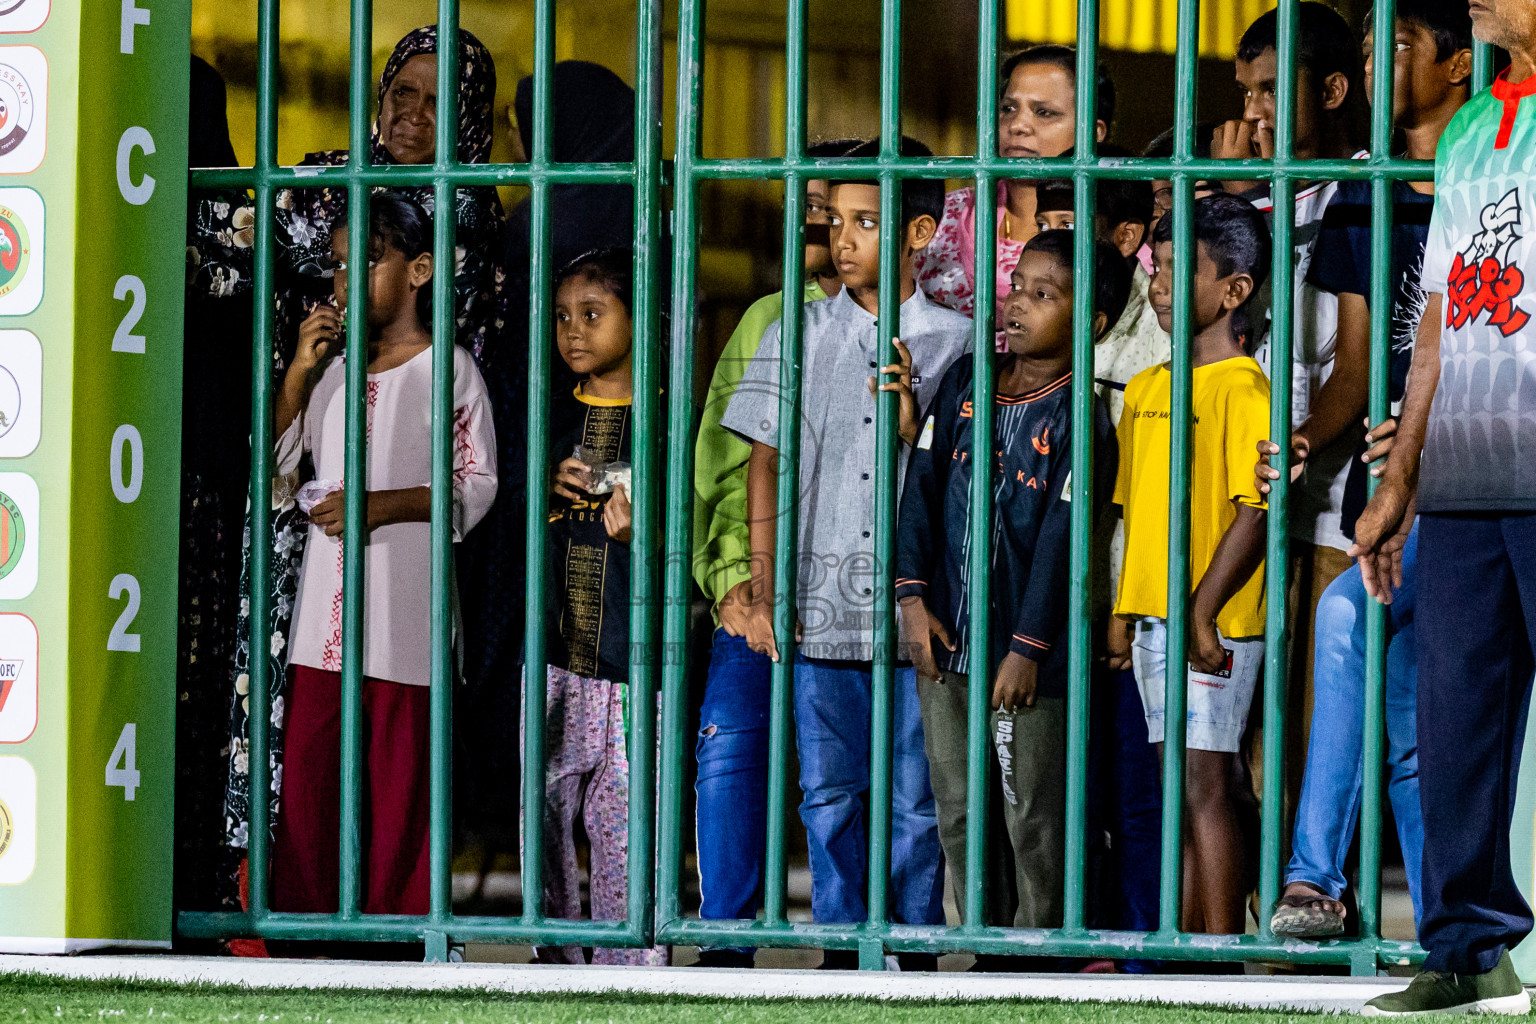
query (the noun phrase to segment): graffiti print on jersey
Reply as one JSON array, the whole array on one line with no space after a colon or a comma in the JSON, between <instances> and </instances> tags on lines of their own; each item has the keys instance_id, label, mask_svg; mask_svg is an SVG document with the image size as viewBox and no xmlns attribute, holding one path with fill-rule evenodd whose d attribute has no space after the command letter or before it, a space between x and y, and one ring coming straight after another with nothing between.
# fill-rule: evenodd
<instances>
[{"instance_id":1,"label":"graffiti print on jersey","mask_svg":"<svg viewBox=\"0 0 1536 1024\"><path fill-rule=\"evenodd\" d=\"M1455 329L1484 320L1488 325L1497 327L1506 338L1524 327L1531 315L1517 305L1524 286L1523 269L1512 262L1511 255L1515 245L1522 238L1520 197L1517 186L1495 203L1485 206L1480 215L1481 231L1473 237L1465 250L1454 257L1448 280L1446 326Z\"/></svg>"}]
</instances>

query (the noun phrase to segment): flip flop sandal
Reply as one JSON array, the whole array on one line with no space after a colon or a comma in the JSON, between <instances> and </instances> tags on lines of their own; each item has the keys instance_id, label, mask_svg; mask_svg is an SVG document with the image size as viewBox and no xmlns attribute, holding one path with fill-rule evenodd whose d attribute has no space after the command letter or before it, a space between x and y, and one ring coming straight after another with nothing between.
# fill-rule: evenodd
<instances>
[{"instance_id":1,"label":"flip flop sandal","mask_svg":"<svg viewBox=\"0 0 1536 1024\"><path fill-rule=\"evenodd\" d=\"M1337 902L1324 895L1314 894L1295 894L1281 897L1277 902L1270 923L1271 931L1278 936L1303 939L1327 938L1344 934L1344 917L1321 905L1330 902Z\"/></svg>"}]
</instances>

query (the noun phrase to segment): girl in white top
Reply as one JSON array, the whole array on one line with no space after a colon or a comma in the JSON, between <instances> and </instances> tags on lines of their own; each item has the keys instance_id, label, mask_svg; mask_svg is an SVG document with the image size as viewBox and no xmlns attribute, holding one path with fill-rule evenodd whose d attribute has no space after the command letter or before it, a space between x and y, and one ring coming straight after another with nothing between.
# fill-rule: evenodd
<instances>
[{"instance_id":1,"label":"girl in white top","mask_svg":"<svg viewBox=\"0 0 1536 1024\"><path fill-rule=\"evenodd\" d=\"M368 371L365 391L367 466L363 656L364 755L369 768L364 876L364 912L417 914L427 912L428 689L430 682L430 548L432 344L429 298L433 269L431 217L413 200L383 192L372 197L368 254ZM275 407L277 473L293 472L307 451L317 474L311 491L328 492L309 509L311 525L302 563L289 657L293 678L286 710L288 746L283 803L274 853L274 908L323 912L336 910L336 847L340 685L345 531L344 459L347 407L341 309L321 306L304 323ZM454 347L452 532L457 542L486 514L496 494L495 442L486 387L468 352ZM348 277L346 227L338 226L331 237L336 306L346 308Z\"/></svg>"}]
</instances>

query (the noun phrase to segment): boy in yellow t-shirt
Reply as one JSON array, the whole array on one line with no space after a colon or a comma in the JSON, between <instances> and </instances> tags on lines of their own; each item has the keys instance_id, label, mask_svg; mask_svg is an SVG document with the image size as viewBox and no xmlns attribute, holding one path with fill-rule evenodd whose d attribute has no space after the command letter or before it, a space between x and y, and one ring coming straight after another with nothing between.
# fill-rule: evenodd
<instances>
[{"instance_id":1,"label":"boy in yellow t-shirt","mask_svg":"<svg viewBox=\"0 0 1536 1024\"><path fill-rule=\"evenodd\" d=\"M1266 277L1272 244L1261 214L1236 196L1218 194L1197 200L1193 211L1197 255L1192 298L1193 427L1190 484L1190 578L1194 585L1189 620L1185 795L1187 851L1193 884L1186 888L1182 927L1188 931L1230 934L1244 931L1245 880L1244 853L1231 787L1232 770L1263 661L1265 505L1252 470L1252 451L1269 433L1269 383L1260 366L1244 352L1249 301ZM1112 658L1129 655L1143 700L1151 743L1163 742L1167 632L1170 436L1172 375L1166 363L1139 372L1128 384L1118 434L1121 457L1114 499L1124 510L1126 548L1109 644ZM1171 332L1173 279L1172 217L1166 217L1154 232L1154 275L1148 294L1163 329Z\"/></svg>"}]
</instances>

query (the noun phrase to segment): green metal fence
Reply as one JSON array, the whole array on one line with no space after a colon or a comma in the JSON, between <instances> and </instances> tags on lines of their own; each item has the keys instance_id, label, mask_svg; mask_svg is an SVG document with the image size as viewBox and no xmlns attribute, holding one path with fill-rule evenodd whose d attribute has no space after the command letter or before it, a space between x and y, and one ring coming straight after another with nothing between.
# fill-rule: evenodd
<instances>
[{"instance_id":1,"label":"green metal fence","mask_svg":"<svg viewBox=\"0 0 1536 1024\"><path fill-rule=\"evenodd\" d=\"M1365 787L1360 826L1360 938L1311 944L1277 940L1263 921L1256 936L1204 936L1179 932L1184 733L1171 728L1165 744L1160 928L1150 933L1106 932L1085 927L1085 830L1090 660L1089 574L1092 430L1074 430L1065 920L1056 930L1023 930L982 925L988 770L988 617L972 624L965 926L898 926L887 919L895 639L893 589L897 435L896 396L880 394L877 409L876 587L867 923L795 924L786 917L785 794L790 736L791 659L775 664L772 678L764 912L752 921L702 921L681 913L688 680L687 649L693 453L694 300L701 182L728 179L784 180L783 293L801 294L806 180L875 175L881 186L881 360L895 363L899 182L905 178L971 178L983 198L1004 178L1073 178L1077 224L1093 224L1096 179L1171 179L1175 253L1167 721L1184 720L1192 377L1189 346L1194 183L1205 178L1269 178L1275 203L1273 295L1292 295L1291 206L1298 180L1369 180L1373 185L1371 420L1386 418L1391 296L1389 265L1392 181L1432 178L1431 164L1390 158L1394 0L1375 2L1373 119L1369 160L1293 159L1297 0L1280 2L1275 159L1222 161L1194 157L1199 0L1179 0L1172 159L1099 159L1094 139L1098 4L1079 3L1076 144L1071 158L1002 159L997 151L998 3L979 0L977 156L900 157L901 0L882 0L880 156L872 162L806 157L807 0L788 0L784 159L703 159L700 152L705 0L677 0L677 122L671 252L663 245L662 3L638 2L634 164L554 164L550 153L555 0L535 0L534 149L525 165L458 164L455 117L439 117L433 165L370 167L372 0L351 0L350 163L301 171L276 164L279 0L259 0L257 145L254 168L193 171L193 187L254 189L256 208L252 493L263 494L272 475L271 354L275 193L284 187L346 186L351 264L365 267L370 187L432 184L438 211L451 209L456 185L529 185L535 246L530 307L528 564L542 562L546 527L551 319L549 186L569 182L632 184L636 201L634 536L665 536L664 559L634 559L631 674L628 905L624 921L584 922L549 919L542 911L542 813L525 814L521 917L455 916L451 903L451 566L452 274L434 281L430 912L422 917L360 913L362 546L345 545L340 911L332 915L272 912L269 902L268 660L251 659L249 911L179 914L181 936L425 941L428 959L446 960L450 944L472 941L636 947L657 943L858 949L861 968L880 969L886 952L913 951L1343 964L1360 974L1422 957L1416 946L1379 937L1384 615L1373 603L1368 620ZM783 337L775 629L781 651L793 649L801 306L788 302ZM1272 906L1282 886L1284 685L1265 686L1260 908ZM976 436L992 436L995 223L977 217L973 396ZM1284 473L1274 486L1268 515L1266 679L1286 680L1287 480ZM353 275L348 307L346 477L363 482L367 275ZM1092 422L1092 233L1077 237L1073 422ZM1290 431L1292 307L1277 302L1272 316L1272 437L1284 447ZM523 806L543 809L544 686L525 687ZM972 496L974 607L989 606L990 569L985 538L993 492L986 472L975 473ZM545 668L544 576L527 574L526 678L542 681ZM252 547L252 622L269 621L269 551ZM459 49L438 48L439 109L457 109ZM436 266L453 266L454 218L436 218ZM346 536L364 535L363 486L347 487ZM661 336L659 270L672 259L671 335ZM1475 48L1475 88L1488 86L1492 57L1484 46ZM251 536L269 536L269 503L254 501ZM438 0L438 24L458 24L458 0ZM662 409L661 344L672 346ZM654 707L661 689L659 785ZM659 492L657 469L665 456L667 493Z\"/></svg>"}]
</instances>

